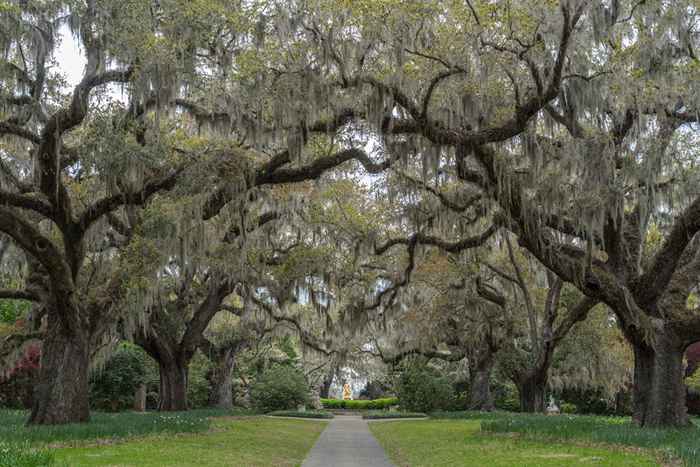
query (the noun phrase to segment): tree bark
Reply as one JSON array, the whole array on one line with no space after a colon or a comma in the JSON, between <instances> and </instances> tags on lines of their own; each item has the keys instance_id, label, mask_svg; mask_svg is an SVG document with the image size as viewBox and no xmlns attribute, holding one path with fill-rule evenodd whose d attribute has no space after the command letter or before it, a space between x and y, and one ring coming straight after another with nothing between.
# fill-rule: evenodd
<instances>
[{"instance_id":1,"label":"tree bark","mask_svg":"<svg viewBox=\"0 0 700 467\"><path fill-rule=\"evenodd\" d=\"M160 399L158 409L160 411L184 411L188 410L187 392L188 378L188 363L180 362L176 360L159 360L160 384Z\"/></svg>"},{"instance_id":2,"label":"tree bark","mask_svg":"<svg viewBox=\"0 0 700 467\"><path fill-rule=\"evenodd\" d=\"M330 395L330 389L335 375L335 371L326 376L319 388L319 395L321 399L328 399Z\"/></svg>"},{"instance_id":3,"label":"tree bark","mask_svg":"<svg viewBox=\"0 0 700 467\"><path fill-rule=\"evenodd\" d=\"M678 344L670 337L660 332L656 334L653 347L640 342L633 343L635 361L633 395L633 420L642 427L684 427L689 426L686 403L686 391L683 379L684 375L683 361L684 349L682 345Z\"/></svg>"},{"instance_id":4,"label":"tree bark","mask_svg":"<svg viewBox=\"0 0 700 467\"><path fill-rule=\"evenodd\" d=\"M490 378L494 364L493 354L489 353L488 355L480 359L475 366L470 372L470 397L469 406L470 410L489 411L494 411L494 401L490 386Z\"/></svg>"},{"instance_id":5,"label":"tree bark","mask_svg":"<svg viewBox=\"0 0 700 467\"><path fill-rule=\"evenodd\" d=\"M227 348L219 357L215 367L212 371L210 378L211 388L209 403L210 406L225 409L231 409L233 406L233 397L232 393L233 389L232 376L235 365L235 354L232 348Z\"/></svg>"},{"instance_id":6,"label":"tree bark","mask_svg":"<svg viewBox=\"0 0 700 467\"><path fill-rule=\"evenodd\" d=\"M90 357L89 340L85 334L74 329L69 331L58 319L51 319L43 342L40 372L35 392L33 405L28 424L35 425L47 425L88 422L90 417L89 400L89 386L88 382Z\"/></svg>"},{"instance_id":7,"label":"tree bark","mask_svg":"<svg viewBox=\"0 0 700 467\"><path fill-rule=\"evenodd\" d=\"M536 371L529 373L516 382L519 393L520 405L521 412L532 413L542 413L545 409L545 395L547 383L547 372Z\"/></svg>"}]
</instances>

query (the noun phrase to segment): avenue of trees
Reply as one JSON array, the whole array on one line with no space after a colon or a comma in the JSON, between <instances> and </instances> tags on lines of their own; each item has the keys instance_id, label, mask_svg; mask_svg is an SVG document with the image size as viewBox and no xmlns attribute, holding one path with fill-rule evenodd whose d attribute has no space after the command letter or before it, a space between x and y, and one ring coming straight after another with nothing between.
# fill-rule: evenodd
<instances>
[{"instance_id":1,"label":"avenue of trees","mask_svg":"<svg viewBox=\"0 0 700 467\"><path fill-rule=\"evenodd\" d=\"M308 404L316 404L348 366L385 381L417 359L465 384L468 409L493 410L495 379L515 386L523 412L544 412L549 393L585 389L609 396L631 392L633 421L644 427L688 427L685 351L700 338L700 197L698 171L700 6L694 0L525 0L521 1L319 0L0 0L0 323L0 376L9 377L28 365L36 369L28 424L60 424L89 421L91 376L127 341L143 350L159 369L158 410L187 410L191 365L200 357L209 361L210 406L232 407L234 379L252 387L245 375L274 374L275 364L288 365L313 390ZM58 49L67 43L75 45L75 64L60 63ZM65 69L78 66L84 71L77 82L68 82Z\"/></svg>"}]
</instances>

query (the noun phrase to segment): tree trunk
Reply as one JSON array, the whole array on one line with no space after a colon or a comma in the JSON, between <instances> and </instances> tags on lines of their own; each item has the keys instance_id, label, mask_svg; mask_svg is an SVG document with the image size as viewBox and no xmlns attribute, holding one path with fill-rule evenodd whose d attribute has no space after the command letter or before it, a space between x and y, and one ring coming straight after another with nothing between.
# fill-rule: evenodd
<instances>
[{"instance_id":1,"label":"tree trunk","mask_svg":"<svg viewBox=\"0 0 700 467\"><path fill-rule=\"evenodd\" d=\"M494 410L494 401L490 386L490 378L494 364L493 355L489 353L489 355L481 358L470 372L470 397L469 406L470 410L489 411Z\"/></svg>"},{"instance_id":2,"label":"tree trunk","mask_svg":"<svg viewBox=\"0 0 700 467\"><path fill-rule=\"evenodd\" d=\"M41 361L38 382L35 389L34 400L28 424L37 425L47 425L88 422L90 417L89 404L89 339L83 333L70 331L56 318L50 319L46 335L43 341Z\"/></svg>"},{"instance_id":3,"label":"tree trunk","mask_svg":"<svg viewBox=\"0 0 700 467\"><path fill-rule=\"evenodd\" d=\"M547 383L547 377L546 373L538 372L532 372L520 379L516 384L519 392L520 408L522 412L531 413L541 413L545 411L545 395Z\"/></svg>"},{"instance_id":4,"label":"tree trunk","mask_svg":"<svg viewBox=\"0 0 700 467\"><path fill-rule=\"evenodd\" d=\"M328 399L330 394L330 388L332 384L334 376L334 373L332 373L329 378L328 375L323 381L319 389L319 395L321 399Z\"/></svg>"},{"instance_id":5,"label":"tree trunk","mask_svg":"<svg viewBox=\"0 0 700 467\"><path fill-rule=\"evenodd\" d=\"M235 365L235 354L232 349L226 349L220 356L213 369L210 377L211 389L209 401L209 406L225 409L231 409L233 406L233 397L232 393L233 389L232 376Z\"/></svg>"},{"instance_id":6,"label":"tree trunk","mask_svg":"<svg viewBox=\"0 0 700 467\"><path fill-rule=\"evenodd\" d=\"M188 376L188 363L179 362L175 360L159 361L160 385L160 398L158 411L184 411L188 410L187 394Z\"/></svg>"},{"instance_id":7,"label":"tree trunk","mask_svg":"<svg viewBox=\"0 0 700 467\"><path fill-rule=\"evenodd\" d=\"M633 420L642 427L684 427L689 425L686 403L686 391L683 379L684 375L683 362L684 348L659 331L655 336L654 347L641 343L633 343L635 360L633 398Z\"/></svg>"},{"instance_id":8,"label":"tree trunk","mask_svg":"<svg viewBox=\"0 0 700 467\"><path fill-rule=\"evenodd\" d=\"M146 412L146 406L147 390L145 384L141 384L135 392L133 410L139 412Z\"/></svg>"}]
</instances>

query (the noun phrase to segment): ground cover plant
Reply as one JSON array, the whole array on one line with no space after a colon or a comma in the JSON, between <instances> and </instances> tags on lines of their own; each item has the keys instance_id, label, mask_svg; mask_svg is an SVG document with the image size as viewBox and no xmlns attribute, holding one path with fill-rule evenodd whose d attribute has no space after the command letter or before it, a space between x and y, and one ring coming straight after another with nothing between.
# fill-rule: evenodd
<instances>
[{"instance_id":1,"label":"ground cover plant","mask_svg":"<svg viewBox=\"0 0 700 467\"><path fill-rule=\"evenodd\" d=\"M4 441L0 441L0 466L5 467L50 467L56 465L55 458L52 452L46 449L38 448L30 446L29 443L9 443Z\"/></svg>"},{"instance_id":2,"label":"ground cover plant","mask_svg":"<svg viewBox=\"0 0 700 467\"><path fill-rule=\"evenodd\" d=\"M0 410L0 439L5 442L22 443L33 443L66 444L98 439L115 439L157 434L193 433L206 432L211 426L210 417L250 414L250 411L239 411L205 409L185 412L159 413L155 412L139 413L132 412L114 413L94 412L89 423L48 426L26 426L26 411Z\"/></svg>"},{"instance_id":3,"label":"ground cover plant","mask_svg":"<svg viewBox=\"0 0 700 467\"><path fill-rule=\"evenodd\" d=\"M700 431L695 427L683 429L645 429L636 425L627 417L584 416L580 415L548 416L539 415L527 416L513 416L505 414L500 414L490 420L482 421L481 425L483 433L519 433L530 439L588 443L589 442L629 446L663 451L667 457L681 458L685 466L700 466Z\"/></svg>"},{"instance_id":4,"label":"ground cover plant","mask_svg":"<svg viewBox=\"0 0 700 467\"><path fill-rule=\"evenodd\" d=\"M461 466L499 466L506 467L519 466L532 467L574 465L629 466L642 467L659 465L653 452L631 452L613 448L549 442L495 435L485 435L481 433L479 420L422 420L420 421L398 421L390 423L370 423L370 430L385 449L393 462L398 466L433 466L438 465Z\"/></svg>"},{"instance_id":5,"label":"ground cover plant","mask_svg":"<svg viewBox=\"0 0 700 467\"><path fill-rule=\"evenodd\" d=\"M261 417L246 417L231 419L216 419L212 424L212 432L172 436L152 436L115 445L66 448L55 451L57 461L66 463L72 467L91 466L136 465L144 467L160 467L165 465L173 467L199 465L227 467L233 465L258 466L276 466L299 465L325 426L325 422L310 420L286 420Z\"/></svg>"}]
</instances>

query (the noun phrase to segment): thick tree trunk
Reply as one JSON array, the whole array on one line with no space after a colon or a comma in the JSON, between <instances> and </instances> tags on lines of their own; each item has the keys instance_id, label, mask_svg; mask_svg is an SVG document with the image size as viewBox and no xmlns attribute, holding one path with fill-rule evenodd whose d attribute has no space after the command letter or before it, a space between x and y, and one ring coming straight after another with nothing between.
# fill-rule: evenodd
<instances>
[{"instance_id":1,"label":"thick tree trunk","mask_svg":"<svg viewBox=\"0 0 700 467\"><path fill-rule=\"evenodd\" d=\"M541 413L545 411L545 395L547 383L547 377L546 372L532 372L519 380L516 384L519 392L520 408L522 412L531 413Z\"/></svg>"},{"instance_id":2,"label":"thick tree trunk","mask_svg":"<svg viewBox=\"0 0 700 467\"><path fill-rule=\"evenodd\" d=\"M89 404L89 387L88 383L90 358L89 345L89 339L83 333L75 332L69 332L57 319L51 319L49 323L49 328L43 341L40 372L35 390L33 406L28 422L33 425L47 425L88 422L90 417Z\"/></svg>"},{"instance_id":3,"label":"thick tree trunk","mask_svg":"<svg viewBox=\"0 0 700 467\"><path fill-rule=\"evenodd\" d=\"M233 406L233 391L232 376L235 365L235 354L233 349L226 349L219 357L219 361L216 362L215 368L213 368L210 376L211 390L209 401L209 406L225 409L231 409Z\"/></svg>"},{"instance_id":4,"label":"thick tree trunk","mask_svg":"<svg viewBox=\"0 0 700 467\"><path fill-rule=\"evenodd\" d=\"M470 372L470 397L469 406L470 410L489 411L494 410L494 401L490 386L490 378L494 364L493 355L489 355L481 358Z\"/></svg>"},{"instance_id":5,"label":"thick tree trunk","mask_svg":"<svg viewBox=\"0 0 700 467\"><path fill-rule=\"evenodd\" d=\"M184 411L188 410L187 392L188 380L188 363L180 362L176 360L170 360L166 361L159 361L160 383L160 398L158 411Z\"/></svg>"},{"instance_id":6,"label":"thick tree trunk","mask_svg":"<svg viewBox=\"0 0 700 467\"><path fill-rule=\"evenodd\" d=\"M686 391L683 379L684 375L683 360L684 348L662 333L656 333L654 347L645 344L633 343L635 360L633 398L634 407L633 414L634 421L641 426L648 427L684 427L689 425L686 403Z\"/></svg>"}]
</instances>

